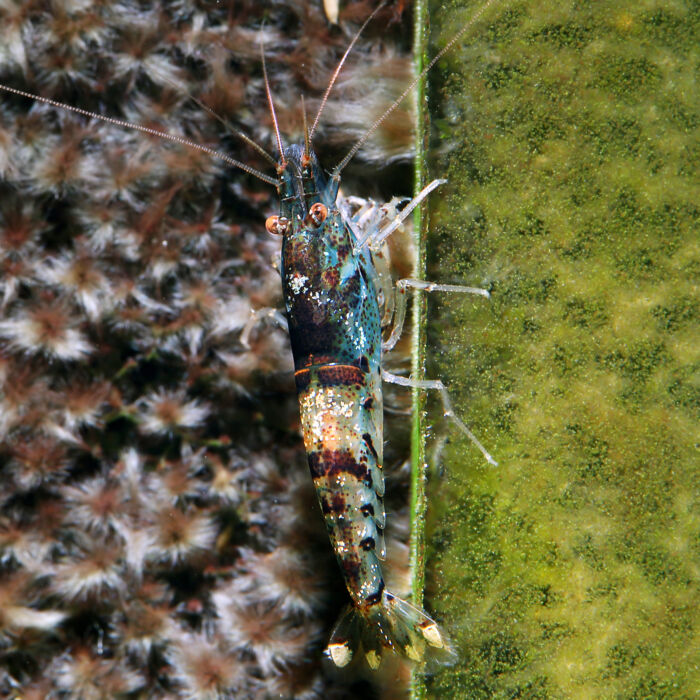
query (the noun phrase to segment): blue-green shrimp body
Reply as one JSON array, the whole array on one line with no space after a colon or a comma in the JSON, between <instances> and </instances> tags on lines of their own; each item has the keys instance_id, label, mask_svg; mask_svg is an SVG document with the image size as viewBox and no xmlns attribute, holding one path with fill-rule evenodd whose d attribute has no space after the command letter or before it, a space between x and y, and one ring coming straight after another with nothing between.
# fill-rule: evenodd
<instances>
[{"instance_id":1,"label":"blue-green shrimp body","mask_svg":"<svg viewBox=\"0 0 700 700\"><path fill-rule=\"evenodd\" d=\"M293 353L303 435L308 461L326 526L352 602L342 615L326 651L337 667L348 664L360 644L370 667L377 668L385 651L394 651L418 662L424 659L428 650L449 656L449 649L435 622L422 611L388 592L379 561L384 558L383 408L381 386L382 339L381 312L369 248L356 249L357 240L336 205L338 182L325 182L315 155L298 145L287 148L279 165L280 216L268 219L267 229L283 234L282 257L282 284Z\"/></svg>"}]
</instances>

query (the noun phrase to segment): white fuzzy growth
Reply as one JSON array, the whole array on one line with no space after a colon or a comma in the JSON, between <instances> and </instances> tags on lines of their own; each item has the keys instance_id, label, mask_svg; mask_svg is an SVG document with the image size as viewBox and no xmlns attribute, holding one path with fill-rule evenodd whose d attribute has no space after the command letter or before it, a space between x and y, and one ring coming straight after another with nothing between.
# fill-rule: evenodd
<instances>
[{"instance_id":1,"label":"white fuzzy growth","mask_svg":"<svg viewBox=\"0 0 700 700\"><path fill-rule=\"evenodd\" d=\"M80 332L70 327L54 328L48 334L46 323L40 318L35 315L28 314L0 322L0 336L8 339L12 348L21 351L31 354L43 353L61 360L76 360L81 359L92 352L92 348Z\"/></svg>"},{"instance_id":2,"label":"white fuzzy growth","mask_svg":"<svg viewBox=\"0 0 700 700\"><path fill-rule=\"evenodd\" d=\"M124 494L117 485L106 480L104 476L99 477L84 481L75 487L63 487L62 494L69 507L67 521L84 529L89 529L104 533L114 530L118 517L121 513L124 499Z\"/></svg>"},{"instance_id":3,"label":"white fuzzy growth","mask_svg":"<svg viewBox=\"0 0 700 700\"><path fill-rule=\"evenodd\" d=\"M55 678L56 689L61 692L61 696L73 700L103 700L122 696L134 692L144 685L144 680L142 675L130 669L118 658L107 659L99 656L95 656L83 649L72 654L67 653L54 663L48 671L48 677Z\"/></svg>"},{"instance_id":4,"label":"white fuzzy growth","mask_svg":"<svg viewBox=\"0 0 700 700\"><path fill-rule=\"evenodd\" d=\"M116 552L102 549L95 542L95 548L87 552L79 559L67 559L56 566L55 575L51 584L52 589L62 598L70 600L80 600L95 596L103 596L123 590L125 583L122 572L117 559Z\"/></svg>"},{"instance_id":5,"label":"white fuzzy growth","mask_svg":"<svg viewBox=\"0 0 700 700\"><path fill-rule=\"evenodd\" d=\"M0 65L5 66L12 63L19 65L23 71L27 69L27 61L21 27L21 20L25 10L22 3L6 2L0 3L3 15L3 20L0 24Z\"/></svg>"},{"instance_id":6,"label":"white fuzzy growth","mask_svg":"<svg viewBox=\"0 0 700 700\"><path fill-rule=\"evenodd\" d=\"M9 176L15 175L14 168L12 167L11 152L12 135L10 131L1 127L0 128L0 178L5 178L9 179Z\"/></svg>"},{"instance_id":7,"label":"white fuzzy growth","mask_svg":"<svg viewBox=\"0 0 700 700\"><path fill-rule=\"evenodd\" d=\"M141 72L149 77L154 82L166 86L176 84L180 76L177 67L173 66L167 57L155 54L151 54L142 59L135 59L131 56L124 54L117 57L116 66L116 73L128 73Z\"/></svg>"},{"instance_id":8,"label":"white fuzzy growth","mask_svg":"<svg viewBox=\"0 0 700 700\"><path fill-rule=\"evenodd\" d=\"M238 564L241 571L232 582L232 589L237 591L236 596L244 596L252 602L261 598L280 608L287 615L301 615L311 618L317 613L325 598L325 591L317 572L312 571L308 562L301 553L289 547L281 546L268 553L256 553L249 549L241 549Z\"/></svg>"},{"instance_id":9,"label":"white fuzzy growth","mask_svg":"<svg viewBox=\"0 0 700 700\"><path fill-rule=\"evenodd\" d=\"M63 425L70 431L74 431L83 426L97 427L100 422L99 417L105 405L108 393L106 385L99 384L95 386L87 386L83 388L78 387L68 393L65 406L62 412Z\"/></svg>"},{"instance_id":10,"label":"white fuzzy growth","mask_svg":"<svg viewBox=\"0 0 700 700\"><path fill-rule=\"evenodd\" d=\"M54 137L47 137L41 148L32 153L24 153L32 178L32 188L37 196L50 192L57 196L67 191L77 190L90 184L94 181L99 170L97 161L85 157L76 146L76 142Z\"/></svg>"},{"instance_id":11,"label":"white fuzzy growth","mask_svg":"<svg viewBox=\"0 0 700 700\"><path fill-rule=\"evenodd\" d=\"M370 124L384 113L386 109L400 94L410 80L412 64L387 46L384 51L366 55L363 61L345 64L324 112L323 126L330 134L353 142L362 137ZM372 135L362 149L363 160L384 165L399 160L408 160L414 154L414 141L412 137L413 111L416 103L413 96L404 102L391 119L391 125L384 126Z\"/></svg>"},{"instance_id":12,"label":"white fuzzy growth","mask_svg":"<svg viewBox=\"0 0 700 700\"><path fill-rule=\"evenodd\" d=\"M71 291L90 319L95 322L100 316L107 314L113 307L114 299L110 283L100 270L98 260L63 255L48 259L38 272L39 277L61 289L67 289Z\"/></svg>"},{"instance_id":13,"label":"white fuzzy growth","mask_svg":"<svg viewBox=\"0 0 700 700\"><path fill-rule=\"evenodd\" d=\"M159 560L168 560L173 563L184 560L198 552L209 550L213 547L217 532L217 528L208 516L194 512L186 513L167 505L157 514L157 523L150 531L154 541L150 556Z\"/></svg>"},{"instance_id":14,"label":"white fuzzy growth","mask_svg":"<svg viewBox=\"0 0 700 700\"><path fill-rule=\"evenodd\" d=\"M67 443L76 446L81 445L80 437L71 429L52 420L47 420L43 427L47 435L54 437L57 441Z\"/></svg>"},{"instance_id":15,"label":"white fuzzy growth","mask_svg":"<svg viewBox=\"0 0 700 700\"><path fill-rule=\"evenodd\" d=\"M239 296L233 296L224 301L219 302L214 312L214 316L212 332L213 336L220 336L232 332L240 330L245 326L249 319L252 311L250 301L246 298Z\"/></svg>"},{"instance_id":16,"label":"white fuzzy growth","mask_svg":"<svg viewBox=\"0 0 700 700\"><path fill-rule=\"evenodd\" d=\"M216 499L226 504L236 504L240 501L244 488L241 483L242 477L238 469L236 464L229 465L224 463L217 456L209 455L206 462L211 473L211 479L202 486Z\"/></svg>"},{"instance_id":17,"label":"white fuzzy growth","mask_svg":"<svg viewBox=\"0 0 700 700\"><path fill-rule=\"evenodd\" d=\"M234 590L224 588L214 593L212 597L217 614L220 619L220 626L228 642L235 649L252 653L264 675L273 675L281 669L302 659L306 652L307 645L319 635L318 625L307 620L303 625L292 627L289 619L280 608L267 605L246 605L237 598Z\"/></svg>"},{"instance_id":18,"label":"white fuzzy growth","mask_svg":"<svg viewBox=\"0 0 700 700\"><path fill-rule=\"evenodd\" d=\"M53 610L37 610L32 608L21 606L9 606L4 608L2 613L5 623L16 628L29 628L39 630L48 631L54 628L62 622L68 617L67 613Z\"/></svg>"},{"instance_id":19,"label":"white fuzzy growth","mask_svg":"<svg viewBox=\"0 0 700 700\"><path fill-rule=\"evenodd\" d=\"M243 691L247 683L248 665L221 640L209 640L202 634L187 634L168 650L167 658L172 668L174 677L180 685L177 697L189 700L218 700L223 697L239 697L236 692L241 693L240 697L249 697Z\"/></svg>"},{"instance_id":20,"label":"white fuzzy growth","mask_svg":"<svg viewBox=\"0 0 700 700\"><path fill-rule=\"evenodd\" d=\"M138 489L140 485L142 470L141 457L135 448L128 448L121 456L122 471L124 480L132 490Z\"/></svg>"},{"instance_id":21,"label":"white fuzzy growth","mask_svg":"<svg viewBox=\"0 0 700 700\"><path fill-rule=\"evenodd\" d=\"M49 559L52 542L42 538L40 534L28 529L14 526L7 522L0 524L0 562L4 565L18 563L26 573L39 576L45 575L47 571L46 563Z\"/></svg>"},{"instance_id":22,"label":"white fuzzy growth","mask_svg":"<svg viewBox=\"0 0 700 700\"><path fill-rule=\"evenodd\" d=\"M130 589L128 600L124 601L123 617L120 621L119 628L125 648L143 663L147 663L148 657L155 648L160 649L183 637L183 631L170 616L173 611L169 603L171 595L166 587L148 581L137 590Z\"/></svg>"},{"instance_id":23,"label":"white fuzzy growth","mask_svg":"<svg viewBox=\"0 0 700 700\"><path fill-rule=\"evenodd\" d=\"M209 408L196 400L186 401L183 392L175 392L159 391L144 399L141 405L141 418L140 427L143 432L153 434L168 433L177 428L195 428L202 425L210 412Z\"/></svg>"},{"instance_id":24,"label":"white fuzzy growth","mask_svg":"<svg viewBox=\"0 0 700 700\"><path fill-rule=\"evenodd\" d=\"M132 573L138 577L142 577L147 561L147 559L154 550L156 543L156 534L150 530L145 530L126 522L118 521L115 522L115 529L121 537L124 543L124 564Z\"/></svg>"}]
</instances>

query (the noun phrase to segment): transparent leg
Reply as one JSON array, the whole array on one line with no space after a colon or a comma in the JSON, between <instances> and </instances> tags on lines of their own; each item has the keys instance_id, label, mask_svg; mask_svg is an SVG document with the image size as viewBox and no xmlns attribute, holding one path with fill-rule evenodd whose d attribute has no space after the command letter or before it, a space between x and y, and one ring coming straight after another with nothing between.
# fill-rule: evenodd
<instances>
[{"instance_id":1,"label":"transparent leg","mask_svg":"<svg viewBox=\"0 0 700 700\"><path fill-rule=\"evenodd\" d=\"M369 245L370 249L374 250L378 249L381 245L403 222L420 203L435 189L448 181L444 179L436 179L431 182L398 213L393 220L378 230L374 230L370 228L361 236L357 240L355 247L355 252L359 251L365 244Z\"/></svg>"},{"instance_id":2,"label":"transparent leg","mask_svg":"<svg viewBox=\"0 0 700 700\"><path fill-rule=\"evenodd\" d=\"M436 390L440 392L443 408L444 415L453 421L460 429L475 445L481 452L487 461L497 467L497 463L473 433L456 414L453 408L451 400L445 386L441 380L420 380L399 376L382 369L382 378L388 382L403 386L429 390Z\"/></svg>"},{"instance_id":3,"label":"transparent leg","mask_svg":"<svg viewBox=\"0 0 700 700\"><path fill-rule=\"evenodd\" d=\"M282 313L277 309L270 307L266 307L253 311L250 318L246 323L239 338L240 342L245 348L250 349L250 336L253 329L256 325L265 319L271 319L281 328L286 331L288 327L286 319Z\"/></svg>"},{"instance_id":4,"label":"transparent leg","mask_svg":"<svg viewBox=\"0 0 700 700\"><path fill-rule=\"evenodd\" d=\"M490 299L490 293L486 289L458 285L440 284L427 281L409 278L397 280L395 287L395 307L392 331L386 341L383 342L382 348L383 352L387 352L395 346L402 333L405 319L406 305L406 290L409 288L422 290L427 292L438 291L476 294Z\"/></svg>"}]
</instances>

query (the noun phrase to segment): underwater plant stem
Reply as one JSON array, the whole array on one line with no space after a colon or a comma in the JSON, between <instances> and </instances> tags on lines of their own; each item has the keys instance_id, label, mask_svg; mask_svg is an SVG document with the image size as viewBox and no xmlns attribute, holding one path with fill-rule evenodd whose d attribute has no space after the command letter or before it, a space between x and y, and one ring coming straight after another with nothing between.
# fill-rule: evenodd
<instances>
[{"instance_id":1,"label":"underwater plant stem","mask_svg":"<svg viewBox=\"0 0 700 700\"><path fill-rule=\"evenodd\" d=\"M422 606L424 581L425 513L426 502L425 483L425 441L424 422L425 392L414 387L412 397L410 524L410 567L413 605ZM427 113L425 106L425 81L420 81L416 87L415 148L414 171L414 195L421 191L425 183L425 156L428 131L426 127ZM423 376L425 365L425 327L426 305L425 295L414 291L412 308L411 375L415 377ZM414 38L413 49L415 74L420 75L426 61L427 13L427 0L417 0L414 4ZM424 203L413 212L414 232L414 241L416 248L415 266L412 276L423 280L426 266L425 253L425 227ZM411 676L410 698L417 700L427 696L422 674L413 669Z\"/></svg>"}]
</instances>

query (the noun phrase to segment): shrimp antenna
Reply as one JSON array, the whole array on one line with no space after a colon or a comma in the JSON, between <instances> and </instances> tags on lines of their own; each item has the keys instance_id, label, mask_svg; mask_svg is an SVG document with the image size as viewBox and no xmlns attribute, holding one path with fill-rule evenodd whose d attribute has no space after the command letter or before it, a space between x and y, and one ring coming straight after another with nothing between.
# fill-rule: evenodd
<instances>
[{"instance_id":1,"label":"shrimp antenna","mask_svg":"<svg viewBox=\"0 0 700 700\"><path fill-rule=\"evenodd\" d=\"M277 161L261 146L243 132L236 128L227 120L221 116L214 110L194 95L165 76L164 80L172 89L190 99L202 109L207 112L216 119L230 132L238 137L254 149L265 159L274 166L277 166Z\"/></svg>"},{"instance_id":2,"label":"shrimp antenna","mask_svg":"<svg viewBox=\"0 0 700 700\"><path fill-rule=\"evenodd\" d=\"M308 158L310 155L310 136L308 128L307 117L304 98L303 93L301 96L302 114L304 134L305 148L304 154Z\"/></svg>"},{"instance_id":3,"label":"shrimp antenna","mask_svg":"<svg viewBox=\"0 0 700 700\"><path fill-rule=\"evenodd\" d=\"M376 14L387 4L383 1L368 17L354 36L339 62L337 66L322 98L320 106L315 118L308 138L311 139L317 127L319 120L328 100L329 95L335 83L347 57L355 44L366 27Z\"/></svg>"},{"instance_id":4,"label":"shrimp antenna","mask_svg":"<svg viewBox=\"0 0 700 700\"><path fill-rule=\"evenodd\" d=\"M469 20L457 33L433 58L428 64L408 86L395 102L376 120L337 166L333 169L332 178L337 179L342 171L363 145L393 111L400 105L413 89L426 75L433 67L464 35L479 19L486 10L498 0L487 0L474 14Z\"/></svg>"},{"instance_id":5,"label":"shrimp antenna","mask_svg":"<svg viewBox=\"0 0 700 700\"><path fill-rule=\"evenodd\" d=\"M218 114L217 112L187 90L169 79L165 76L164 80L172 89L191 100L221 123L227 130L241 139L259 153L263 158L276 167L277 161L261 146L243 132L236 128L227 120Z\"/></svg>"},{"instance_id":6,"label":"shrimp antenna","mask_svg":"<svg viewBox=\"0 0 700 700\"><path fill-rule=\"evenodd\" d=\"M235 128L229 121L222 117L215 111L199 99L186 91L186 96L198 105L202 109L206 111L217 120L230 132L234 134L254 149L270 163L275 167L277 164L276 160L261 146L243 132ZM177 88L178 91L182 92L181 88ZM175 85L171 83L172 86L175 90Z\"/></svg>"},{"instance_id":7,"label":"shrimp antenna","mask_svg":"<svg viewBox=\"0 0 700 700\"><path fill-rule=\"evenodd\" d=\"M221 152L190 140L167 132L137 124L128 121L107 116L53 100L45 97L0 84L0 90L46 104L61 109L69 111L121 127L137 131L162 138L206 153L242 170L266 183L277 186L277 180Z\"/></svg>"},{"instance_id":8,"label":"shrimp antenna","mask_svg":"<svg viewBox=\"0 0 700 700\"><path fill-rule=\"evenodd\" d=\"M286 166L286 161L284 157L284 151L273 101L267 73L264 49L264 45L261 34L260 48L264 80L267 98L273 122L280 158L280 166Z\"/></svg>"}]
</instances>

